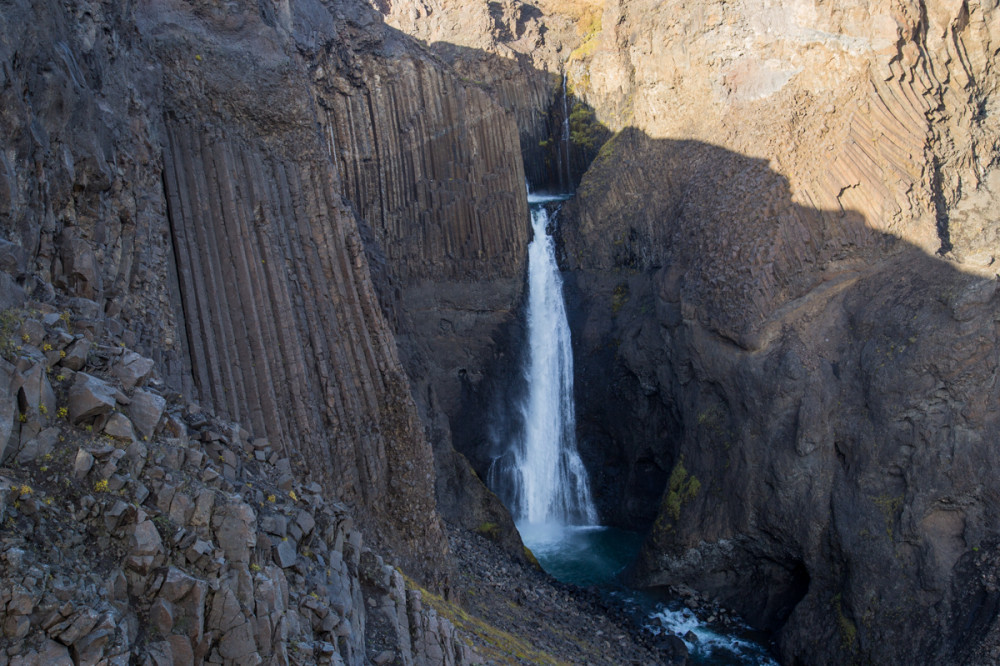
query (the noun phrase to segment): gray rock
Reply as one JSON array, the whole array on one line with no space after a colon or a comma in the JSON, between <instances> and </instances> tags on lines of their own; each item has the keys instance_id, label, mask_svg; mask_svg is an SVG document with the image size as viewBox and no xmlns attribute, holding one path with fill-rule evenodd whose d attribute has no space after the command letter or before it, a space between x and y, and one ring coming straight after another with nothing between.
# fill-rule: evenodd
<instances>
[{"instance_id":1,"label":"gray rock","mask_svg":"<svg viewBox=\"0 0 1000 666\"><path fill-rule=\"evenodd\" d=\"M217 508L212 517L212 525L218 545L222 548L229 560L233 562L248 564L251 551L256 545L256 515L251 507L243 502L232 504L228 504Z\"/></svg>"},{"instance_id":2,"label":"gray rock","mask_svg":"<svg viewBox=\"0 0 1000 666\"><path fill-rule=\"evenodd\" d=\"M302 534L306 536L310 534L315 526L315 521L311 513L305 510L300 510L296 518L296 521L302 532Z\"/></svg>"},{"instance_id":3,"label":"gray rock","mask_svg":"<svg viewBox=\"0 0 1000 666\"><path fill-rule=\"evenodd\" d=\"M136 386L141 386L144 381L148 378L154 366L152 359L146 358L132 351L126 351L121 358L112 368L112 374L120 380L126 392Z\"/></svg>"},{"instance_id":4,"label":"gray rock","mask_svg":"<svg viewBox=\"0 0 1000 666\"><path fill-rule=\"evenodd\" d=\"M60 364L65 367L74 371L78 371L86 365L88 355L91 346L89 341L84 338L80 338L68 346L65 350L66 356L61 359Z\"/></svg>"},{"instance_id":5,"label":"gray rock","mask_svg":"<svg viewBox=\"0 0 1000 666\"><path fill-rule=\"evenodd\" d=\"M75 381L69 392L69 415L72 422L78 424L87 419L111 412L115 405L115 389L109 384L88 374L80 372L76 376Z\"/></svg>"},{"instance_id":6,"label":"gray rock","mask_svg":"<svg viewBox=\"0 0 1000 666\"><path fill-rule=\"evenodd\" d=\"M58 428L47 428L26 443L18 454L17 461L23 464L37 459L52 452L58 440L59 432Z\"/></svg>"},{"instance_id":7,"label":"gray rock","mask_svg":"<svg viewBox=\"0 0 1000 666\"><path fill-rule=\"evenodd\" d=\"M4 272L16 277L24 274L27 270L28 254L26 250L19 245L10 241L4 239L0 239L0 272Z\"/></svg>"},{"instance_id":8,"label":"gray rock","mask_svg":"<svg viewBox=\"0 0 1000 666\"><path fill-rule=\"evenodd\" d=\"M0 310L3 310L20 306L25 301L25 295L23 289L6 273L0 272Z\"/></svg>"},{"instance_id":9,"label":"gray rock","mask_svg":"<svg viewBox=\"0 0 1000 666\"><path fill-rule=\"evenodd\" d=\"M136 429L142 437L148 438L154 435L166 405L166 400L161 396L145 391L137 389L133 395L128 410L129 415Z\"/></svg>"},{"instance_id":10,"label":"gray rock","mask_svg":"<svg viewBox=\"0 0 1000 666\"><path fill-rule=\"evenodd\" d=\"M14 426L14 420L16 411L16 404L13 392L11 390L11 385L14 375L14 366L0 357L0 461L4 456L6 447Z\"/></svg>"},{"instance_id":11,"label":"gray rock","mask_svg":"<svg viewBox=\"0 0 1000 666\"><path fill-rule=\"evenodd\" d=\"M74 476L79 479L84 478L94 465L94 455L81 448L78 450L74 464Z\"/></svg>"},{"instance_id":12,"label":"gray rock","mask_svg":"<svg viewBox=\"0 0 1000 666\"><path fill-rule=\"evenodd\" d=\"M114 412L109 418L104 427L103 432L119 440L134 441L135 435L132 423L129 418L119 412Z\"/></svg>"},{"instance_id":13,"label":"gray rock","mask_svg":"<svg viewBox=\"0 0 1000 666\"><path fill-rule=\"evenodd\" d=\"M132 569L142 574L147 574L153 568L155 560L161 554L163 549L162 540L153 522L147 519L137 524L134 529L130 542L130 549L126 564Z\"/></svg>"},{"instance_id":14,"label":"gray rock","mask_svg":"<svg viewBox=\"0 0 1000 666\"><path fill-rule=\"evenodd\" d=\"M47 376L44 365L40 363L34 365L14 378L14 384L17 388L17 395L20 409L24 413L31 413L54 416L56 412L56 400L55 395Z\"/></svg>"},{"instance_id":15,"label":"gray rock","mask_svg":"<svg viewBox=\"0 0 1000 666\"><path fill-rule=\"evenodd\" d=\"M41 347L45 339L45 328L41 321L34 319L26 319L22 324L19 333L23 341L35 347Z\"/></svg>"},{"instance_id":16,"label":"gray rock","mask_svg":"<svg viewBox=\"0 0 1000 666\"><path fill-rule=\"evenodd\" d=\"M275 549L275 560L280 567L285 568L291 567L297 561L297 554L295 546L291 541L285 540L280 540Z\"/></svg>"},{"instance_id":17,"label":"gray rock","mask_svg":"<svg viewBox=\"0 0 1000 666\"><path fill-rule=\"evenodd\" d=\"M215 500L215 494L212 490L204 489L200 491L195 500L195 509L190 519L190 524L195 527L206 526L210 524L211 515Z\"/></svg>"}]
</instances>

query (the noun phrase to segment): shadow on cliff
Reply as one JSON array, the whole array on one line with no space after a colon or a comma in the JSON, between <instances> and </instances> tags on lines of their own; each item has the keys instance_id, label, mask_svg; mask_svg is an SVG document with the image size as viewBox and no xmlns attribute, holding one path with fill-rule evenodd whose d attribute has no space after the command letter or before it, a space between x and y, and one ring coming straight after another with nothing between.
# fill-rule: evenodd
<instances>
[{"instance_id":1,"label":"shadow on cliff","mask_svg":"<svg viewBox=\"0 0 1000 666\"><path fill-rule=\"evenodd\" d=\"M612 135L611 130L597 119L594 109L574 93L573 85L565 81L561 73L535 68L527 55L519 53L507 57L447 42L436 42L426 45L433 55L453 70L465 82L487 90L503 108L514 114L518 125L526 179L535 190L568 192L575 189L601 147ZM523 28L522 22L540 16L540 10L530 5L520 5L520 18L514 26L506 25L496 13L500 4L490 3L495 35L499 37L519 36Z\"/></svg>"},{"instance_id":2,"label":"shadow on cliff","mask_svg":"<svg viewBox=\"0 0 1000 666\"><path fill-rule=\"evenodd\" d=\"M793 664L861 659L898 664L927 653L942 661L968 661L995 625L1000 596L969 571L996 573L997 562L981 558L974 544L995 542L1000 536L992 519L1000 510L993 480L1000 458L989 442L1000 436L1000 423L991 405L999 401L996 316L1000 307L997 279L970 273L878 228L854 210L819 210L799 204L785 177L764 161L701 142L654 139L630 127L606 144L561 215L563 256L575 349L578 436L605 521L636 527L652 525L631 579L640 586L688 584L739 610L754 626L778 632L783 659Z\"/></svg>"}]
</instances>

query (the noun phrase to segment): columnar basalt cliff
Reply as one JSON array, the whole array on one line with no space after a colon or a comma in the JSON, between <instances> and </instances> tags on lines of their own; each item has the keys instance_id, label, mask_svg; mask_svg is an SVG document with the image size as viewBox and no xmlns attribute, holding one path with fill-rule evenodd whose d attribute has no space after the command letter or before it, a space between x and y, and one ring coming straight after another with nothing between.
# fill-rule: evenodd
<instances>
[{"instance_id":1,"label":"columnar basalt cliff","mask_svg":"<svg viewBox=\"0 0 1000 666\"><path fill-rule=\"evenodd\" d=\"M94 4L65 9L23 2L4 12L2 209L12 265L10 292L86 299L96 326L118 326L129 344L149 351L170 385L271 441L294 461L296 473L316 479L355 509L361 522L409 569L439 580L447 571L446 546L435 505L433 456L410 389L444 364L441 393L459 382L453 365L474 367L479 353L489 359L491 332L508 318L519 295L527 224L515 124L478 89L466 87L361 4L328 8L318 3L234 4L225 7L177 2L116 9ZM405 344L406 358L427 354L430 371L405 373L395 337L439 325L441 303L467 314L457 334L471 350L468 361ZM488 306L479 305L475 283L489 280L493 296ZM488 507L491 501L473 477L465 490ZM436 280L452 291L443 298L432 287Z\"/></svg>"},{"instance_id":2,"label":"columnar basalt cliff","mask_svg":"<svg viewBox=\"0 0 1000 666\"><path fill-rule=\"evenodd\" d=\"M449 593L454 570L435 498L435 466L444 472L441 491L458 522L490 521L511 546L519 546L508 516L450 446L446 417L430 385L447 398L459 381L457 366L475 371L494 354L496 330L509 321L520 293L528 225L516 124L486 93L462 83L410 40L383 25L375 11L358 3L148 3L137 6L9 2L0 18L0 143L0 215L4 357L0 379L0 461L22 467L5 469L0 509L7 528L42 518L45 529L26 543L5 531L3 550L19 577L4 580L4 658L96 660L107 656L171 661L359 663L374 658L455 664L472 658L449 624L404 589L400 574L363 546L346 513L355 516L371 545L417 580ZM46 574L75 577L97 551L75 549L65 562L43 546L57 532L78 546L88 533L110 549L97 569L110 575L124 565L128 589L116 583L107 609L81 596L51 628L52 597L34 587ZM62 456L80 440L75 489L64 497L76 524L45 522L66 470ZM464 360L428 342L442 315L459 323L449 340L470 350ZM128 469L82 431L133 442ZM199 600L157 593L165 565L168 577L197 584ZM87 494L89 485L150 508L122 518L119 505ZM136 635L137 614L157 613L156 633ZM56 406L68 396L72 428L59 428ZM173 416L165 423L138 405L163 407L170 397ZM300 498L312 505L290 529L286 517ZM280 590L270 607L253 604L259 588ZM102 365L112 343L125 347L121 363ZM372 584L371 603L385 607L366 614L361 588ZM52 460L53 483L30 497ZM175 619L194 631L184 639L168 625ZM107 611L105 621L63 631ZM79 460L101 460L89 477ZM10 585L27 589L11 606ZM241 463L242 456L267 464L256 470ZM229 553L245 540L251 557ZM301 644L311 651L288 655L289 647ZM311 531L329 517L329 531ZM201 505L217 496L217 511Z\"/></svg>"}]
</instances>

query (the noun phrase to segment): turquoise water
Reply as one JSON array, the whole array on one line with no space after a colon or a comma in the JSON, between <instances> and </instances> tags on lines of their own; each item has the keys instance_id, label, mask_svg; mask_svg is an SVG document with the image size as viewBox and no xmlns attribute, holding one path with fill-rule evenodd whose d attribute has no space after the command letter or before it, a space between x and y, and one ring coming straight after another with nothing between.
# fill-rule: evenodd
<instances>
[{"instance_id":1,"label":"turquoise water","mask_svg":"<svg viewBox=\"0 0 1000 666\"><path fill-rule=\"evenodd\" d=\"M637 533L610 527L598 526L573 526L520 523L518 529L524 542L532 551L545 571L560 581L582 587L612 585L617 577L634 558L643 538Z\"/></svg>"},{"instance_id":2,"label":"turquoise water","mask_svg":"<svg viewBox=\"0 0 1000 666\"><path fill-rule=\"evenodd\" d=\"M625 587L620 580L620 575L636 556L642 541L640 533L603 526L569 526L554 524L533 524L521 522L517 525L523 541L532 551L544 570L560 581L582 587L594 587L622 602L635 618L636 623L655 636L669 632L681 637L690 651L690 663L706 666L778 666L760 642L767 638L747 627L723 627L716 623L706 623L677 600L665 600Z\"/></svg>"}]
</instances>

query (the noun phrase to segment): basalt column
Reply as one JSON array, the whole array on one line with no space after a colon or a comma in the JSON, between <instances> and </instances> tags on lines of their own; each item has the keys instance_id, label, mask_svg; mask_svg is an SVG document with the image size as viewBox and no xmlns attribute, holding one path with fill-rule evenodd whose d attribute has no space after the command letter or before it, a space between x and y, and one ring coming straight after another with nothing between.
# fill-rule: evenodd
<instances>
[{"instance_id":1,"label":"basalt column","mask_svg":"<svg viewBox=\"0 0 1000 666\"><path fill-rule=\"evenodd\" d=\"M434 580L444 574L447 548L435 506L433 460L389 326L378 300L356 217L344 201L344 189L322 129L315 122L317 111L301 57L285 50L281 31L273 30L254 13L241 16L236 33L202 46L195 59L186 50L191 31L230 28L233 18L164 13L148 18L166 66L167 97L164 180L179 293L177 308L185 323L190 392L222 416L251 425L256 436L267 437L301 467L293 472L320 480L331 493L354 507L356 515L403 567ZM246 70L246 53L256 53L252 71ZM338 32L331 24L328 39Z\"/></svg>"}]
</instances>

